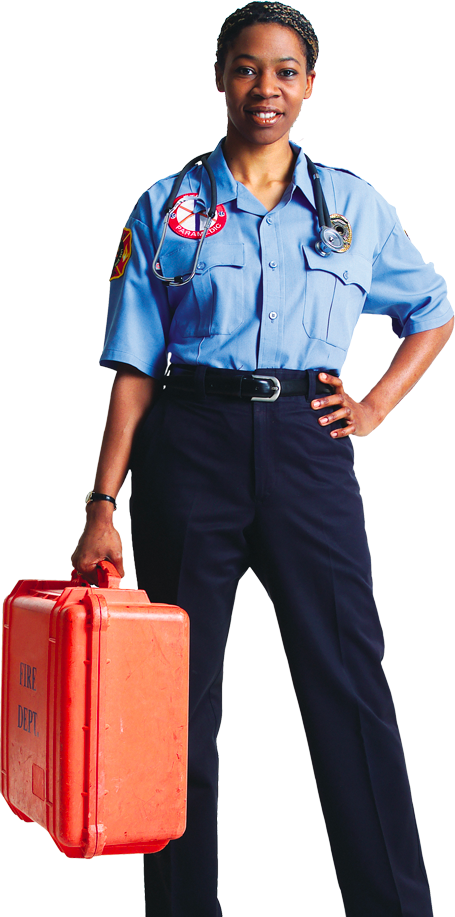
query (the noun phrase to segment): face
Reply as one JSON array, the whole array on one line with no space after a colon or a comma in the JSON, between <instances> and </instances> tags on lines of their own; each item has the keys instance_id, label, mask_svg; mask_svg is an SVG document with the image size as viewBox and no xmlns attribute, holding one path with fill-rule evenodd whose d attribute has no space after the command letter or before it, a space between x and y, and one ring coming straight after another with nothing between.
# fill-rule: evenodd
<instances>
[{"instance_id":1,"label":"face","mask_svg":"<svg viewBox=\"0 0 455 917\"><path fill-rule=\"evenodd\" d=\"M225 93L228 117L228 135L236 134L252 144L270 144L287 137L292 126L299 114L302 102L311 96L315 73L306 71L306 57L297 33L293 30L274 23L257 23L244 28L227 54L224 70L215 64L217 89Z\"/></svg>"}]
</instances>

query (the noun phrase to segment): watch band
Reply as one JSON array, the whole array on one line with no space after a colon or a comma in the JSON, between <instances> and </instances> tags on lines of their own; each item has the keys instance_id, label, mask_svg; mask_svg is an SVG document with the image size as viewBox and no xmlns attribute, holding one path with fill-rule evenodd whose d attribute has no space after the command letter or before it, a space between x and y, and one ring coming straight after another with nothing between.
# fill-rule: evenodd
<instances>
[{"instance_id":1,"label":"watch band","mask_svg":"<svg viewBox=\"0 0 455 917\"><path fill-rule=\"evenodd\" d=\"M105 501L109 502L113 504L115 510L117 506L115 498L109 495L92 491L87 494L85 501L86 505L92 502Z\"/></svg>"}]
</instances>

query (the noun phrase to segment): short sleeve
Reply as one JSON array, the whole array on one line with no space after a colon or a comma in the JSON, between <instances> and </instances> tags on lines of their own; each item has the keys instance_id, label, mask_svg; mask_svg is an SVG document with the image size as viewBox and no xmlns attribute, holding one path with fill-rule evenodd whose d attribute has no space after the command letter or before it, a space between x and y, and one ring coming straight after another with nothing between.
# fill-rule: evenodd
<instances>
[{"instance_id":1,"label":"short sleeve","mask_svg":"<svg viewBox=\"0 0 455 917\"><path fill-rule=\"evenodd\" d=\"M135 218L136 209L125 227L110 282L110 296L104 347L100 362L104 366L111 366L117 362L130 364L150 376L160 378L164 373L166 365L166 344L169 332L170 316L167 289L164 283L156 279L152 271L154 247L148 225Z\"/></svg>"},{"instance_id":2,"label":"short sleeve","mask_svg":"<svg viewBox=\"0 0 455 917\"><path fill-rule=\"evenodd\" d=\"M443 278L435 272L433 264L427 264L397 221L373 264L372 283L363 308L363 313L384 314L391 316L393 329L399 337L405 337L417 332L434 329L443 325L452 317L453 311L447 299L447 289Z\"/></svg>"}]
</instances>

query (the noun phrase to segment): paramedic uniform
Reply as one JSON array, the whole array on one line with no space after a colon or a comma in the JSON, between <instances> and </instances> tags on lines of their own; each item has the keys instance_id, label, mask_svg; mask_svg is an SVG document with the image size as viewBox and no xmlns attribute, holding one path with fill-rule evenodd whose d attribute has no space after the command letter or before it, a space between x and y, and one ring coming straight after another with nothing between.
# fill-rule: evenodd
<instances>
[{"instance_id":1,"label":"paramedic uniform","mask_svg":"<svg viewBox=\"0 0 455 917\"><path fill-rule=\"evenodd\" d=\"M138 581L154 601L176 603L187 610L191 621L188 825L184 836L145 858L147 917L218 917L216 827L218 766L216 738L220 723L223 657L237 582L251 566L273 600L303 720L347 917L432 917L431 903L393 704L382 669L383 637L372 594L370 561L350 438L333 439L317 419L328 410L311 410L321 369L339 373L361 312L388 314L399 337L444 325L452 316L443 280L424 262L400 226L394 210L366 182L343 170L318 167L330 214L343 214L352 226L352 244L347 252L323 257L316 252L317 220L312 186L304 156L297 147L294 178L277 206L270 212L229 172L220 143L209 159L217 181L217 210L201 252L194 280L180 287L168 287L153 276L152 262L161 234L164 208L174 176L159 182L141 197L126 225L113 273L103 365L129 364L161 380L171 353L173 381L184 375L188 386L167 386L139 432L133 452L132 528ZM201 228L195 201L210 201L206 171L196 166L184 179L159 263L164 276L178 276L191 269ZM217 378L241 379L252 372L304 383L307 393L258 402L209 393L214 368Z\"/></svg>"}]
</instances>

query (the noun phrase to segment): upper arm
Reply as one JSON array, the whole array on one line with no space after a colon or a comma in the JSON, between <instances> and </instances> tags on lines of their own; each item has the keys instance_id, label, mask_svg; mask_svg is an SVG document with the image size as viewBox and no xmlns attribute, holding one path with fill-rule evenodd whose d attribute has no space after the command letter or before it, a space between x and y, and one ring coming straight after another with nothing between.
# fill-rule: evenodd
<instances>
[{"instance_id":1,"label":"upper arm","mask_svg":"<svg viewBox=\"0 0 455 917\"><path fill-rule=\"evenodd\" d=\"M171 318L166 285L153 275L152 266L155 250L150 228L143 222L131 217L127 224L130 234L130 250L121 274L114 272L110 283L110 294L106 333L103 352L100 360L101 364L115 369L119 365L129 365L147 375L159 378L163 375L166 365L167 343Z\"/></svg>"},{"instance_id":2,"label":"upper arm","mask_svg":"<svg viewBox=\"0 0 455 917\"><path fill-rule=\"evenodd\" d=\"M443 326L449 321L453 314L447 295L445 280L435 272L433 264L427 264L397 221L373 264L372 280L371 287L362 310L367 313L384 314L391 316L394 331L401 337Z\"/></svg>"}]
</instances>

